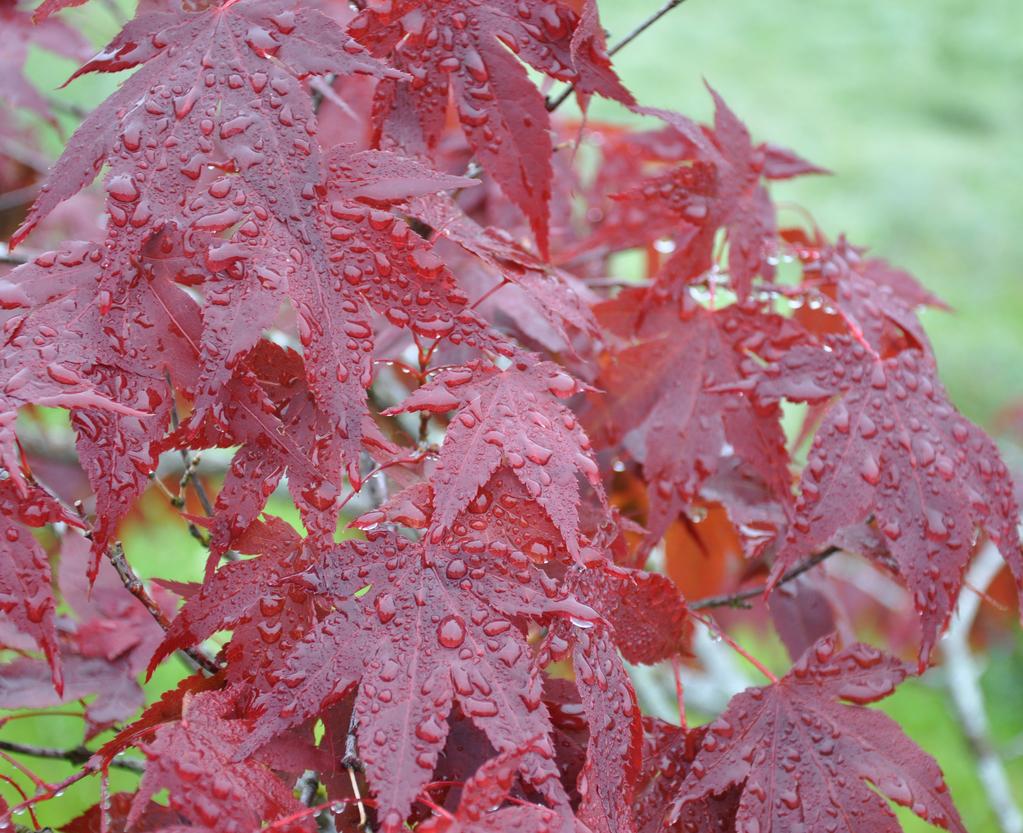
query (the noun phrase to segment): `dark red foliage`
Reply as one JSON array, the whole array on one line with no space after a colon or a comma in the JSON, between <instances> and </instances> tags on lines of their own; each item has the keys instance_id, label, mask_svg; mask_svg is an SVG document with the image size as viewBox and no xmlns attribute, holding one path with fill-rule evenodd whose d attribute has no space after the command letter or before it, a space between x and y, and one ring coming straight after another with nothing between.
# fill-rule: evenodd
<instances>
[{"instance_id":1,"label":"dark red foliage","mask_svg":"<svg viewBox=\"0 0 1023 833\"><path fill-rule=\"evenodd\" d=\"M742 787L735 821L737 829L785 830L801 824L807 829L897 831L901 828L882 795L936 825L954 831L964 831L937 764L910 741L892 720L879 711L861 708L890 694L908 674L903 664L869 646L857 644L839 652L830 637L811 647L782 680L766 688L749 689L735 697L721 716L710 725L673 801L671 819L677 820L689 804Z\"/></svg>"},{"instance_id":2,"label":"dark red foliage","mask_svg":"<svg viewBox=\"0 0 1023 833\"><path fill-rule=\"evenodd\" d=\"M901 661L858 642L842 650L832 632L865 625L821 568L801 573L841 548L897 574L922 625L921 671L954 612L970 558L990 538L1023 588L1014 486L993 442L949 404L916 310L942 303L907 274L816 228L778 230L768 183L822 170L751 133L714 91L714 125L639 107L612 68L594 0L371 0L357 6L289 0L141 0L137 15L73 76L131 70L116 92L80 123L25 216L10 244L39 247L0 278L0 708L71 708L84 699L85 735L54 751L94 772L145 765L136 790L111 796L62 828L68 831L312 831L332 813L339 829L465 833L898 830L886 798L949 830L963 830L937 765L869 704L886 696L910 673ZM740 693L710 726L689 728L643 717L630 664L688 663L696 612L768 578L771 620L797 662L779 682ZM27 43L77 57L85 39L54 14L83 0L47 0L34 12L1 2L0 90L42 130L52 114L21 72ZM132 573L147 553L120 551L125 523L156 523L153 506L169 503L181 530L209 546L205 573L145 583ZM581 107L596 93L659 120L650 131L552 118L560 98L530 81L526 66L573 89ZM98 240L77 243L54 236L52 213L102 174L106 204ZM0 780L0 832L18 812L58 793L40 781L9 792ZM143 671L164 681L183 657L190 673L144 708ZM783 401L811 405L799 438L783 430ZM620 275L616 253L646 252L647 275ZM706 576L695 585L725 598L685 599L671 577ZM799 266L798 281L775 275L781 258ZM96 751L80 747L108 728L116 733ZM71 432L54 423L52 408L69 410ZM75 455L49 447L66 433ZM804 466L797 446L813 435Z\"/></svg>"},{"instance_id":3,"label":"dark red foliage","mask_svg":"<svg viewBox=\"0 0 1023 833\"><path fill-rule=\"evenodd\" d=\"M867 346L848 337L830 337L821 345L796 347L759 375L755 396L769 400L782 396L794 401L823 402L838 394L818 429L804 470L796 516L773 566L773 581L805 555L831 541L836 532L872 517L912 594L923 625L922 658L926 658L952 613L979 527L993 537L1023 591L1023 558L1017 526L1019 513L1011 480L990 438L955 411L936 376L932 357L917 349L907 349L892 358L882 359Z\"/></svg>"},{"instance_id":4,"label":"dark red foliage","mask_svg":"<svg viewBox=\"0 0 1023 833\"><path fill-rule=\"evenodd\" d=\"M370 3L350 27L356 37L378 55L389 57L394 66L409 73L409 80L389 81L378 87L375 115L383 143L391 123L413 122L416 144L401 139L410 129L397 130L393 142L408 152L434 152L445 133L450 92L463 130L480 164L527 217L541 255L547 255L549 240L549 203L552 191L552 146L549 119L543 96L530 81L521 60L551 78L574 83L578 93L597 93L628 104L634 101L611 70L593 3L581 17L567 5L549 0L520 0L516 2L461 0L440 4L417 0L400 0L384 3Z\"/></svg>"}]
</instances>

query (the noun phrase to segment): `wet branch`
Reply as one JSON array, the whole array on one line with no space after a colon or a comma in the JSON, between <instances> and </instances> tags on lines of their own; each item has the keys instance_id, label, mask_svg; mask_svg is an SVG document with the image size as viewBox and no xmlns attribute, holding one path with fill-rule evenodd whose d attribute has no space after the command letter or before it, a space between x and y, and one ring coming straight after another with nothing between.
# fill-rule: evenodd
<instances>
[{"instance_id":1,"label":"wet branch","mask_svg":"<svg viewBox=\"0 0 1023 833\"><path fill-rule=\"evenodd\" d=\"M122 544L118 542L107 550L108 559L118 574L125 588L137 598L164 631L168 630L171 624L166 615L149 593L126 559ZM220 669L215 660L199 647L189 647L181 650L195 665L211 674L217 673Z\"/></svg>"},{"instance_id":2,"label":"wet branch","mask_svg":"<svg viewBox=\"0 0 1023 833\"><path fill-rule=\"evenodd\" d=\"M76 765L85 765L95 754L84 745L66 749L43 747L18 743L4 740L0 740L0 751L40 758L56 760L63 760ZM144 773L144 764L140 761L124 758L115 758L109 762L109 766L137 773Z\"/></svg>"},{"instance_id":3,"label":"wet branch","mask_svg":"<svg viewBox=\"0 0 1023 833\"><path fill-rule=\"evenodd\" d=\"M767 584L730 594L706 597L689 603L689 609L698 610L720 607L748 607L748 601L764 594L767 590ZM776 587L786 583L796 578L840 551L840 547L832 546L808 558L785 573L776 583Z\"/></svg>"}]
</instances>

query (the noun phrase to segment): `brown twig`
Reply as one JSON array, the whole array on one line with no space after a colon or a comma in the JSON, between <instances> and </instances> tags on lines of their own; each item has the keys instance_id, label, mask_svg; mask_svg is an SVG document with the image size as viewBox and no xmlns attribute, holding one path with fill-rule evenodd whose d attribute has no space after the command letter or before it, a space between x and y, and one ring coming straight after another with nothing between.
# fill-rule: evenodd
<instances>
[{"instance_id":1,"label":"brown twig","mask_svg":"<svg viewBox=\"0 0 1023 833\"><path fill-rule=\"evenodd\" d=\"M182 452L183 460L187 458L186 469L182 476L182 487L185 488L191 484L203 509L204 514L208 517L212 517L213 513L213 506L211 501L206 492L205 487L197 475L197 470L200 460L199 454L187 459L188 451L183 449Z\"/></svg>"},{"instance_id":2,"label":"brown twig","mask_svg":"<svg viewBox=\"0 0 1023 833\"><path fill-rule=\"evenodd\" d=\"M92 757L94 753L83 745L66 749L43 747L18 743L4 740L0 740L0 750L16 754L45 759L63 760L76 765L86 764ZM137 773L144 773L144 762L125 758L115 758L108 764L113 767Z\"/></svg>"},{"instance_id":3,"label":"brown twig","mask_svg":"<svg viewBox=\"0 0 1023 833\"><path fill-rule=\"evenodd\" d=\"M122 544L118 542L107 550L108 559L118 574L125 588L140 601L157 623L166 631L170 628L170 622L166 615L149 593L126 559ZM190 647L181 650L197 666L211 674L217 673L220 669L216 661L200 648Z\"/></svg>"},{"instance_id":4,"label":"brown twig","mask_svg":"<svg viewBox=\"0 0 1023 833\"><path fill-rule=\"evenodd\" d=\"M182 447L179 451L183 466L183 471L179 484L179 495L178 502L172 501L172 505L179 509L184 506L184 495L189 485L193 488L202 508L204 515L208 518L213 517L214 511L213 503L197 473L200 462L200 454L193 457L189 449ZM189 520L188 525L188 532L202 545L208 549L211 545L210 538L202 532L198 525ZM177 431L180 425L180 420L175 402L171 408L171 424L173 431ZM238 559L237 553L227 549L222 556L225 560L234 561ZM167 382L173 391L173 385L168 373Z\"/></svg>"},{"instance_id":5,"label":"brown twig","mask_svg":"<svg viewBox=\"0 0 1023 833\"><path fill-rule=\"evenodd\" d=\"M357 773L365 771L365 767L358 754L358 719L352 714L345 742L345 752L340 763L347 770L359 813L359 827L367 833L372 833L364 800L361 794Z\"/></svg>"},{"instance_id":6,"label":"brown twig","mask_svg":"<svg viewBox=\"0 0 1023 833\"><path fill-rule=\"evenodd\" d=\"M675 8L681 5L686 0L668 0L661 8L646 19L608 50L608 55L613 56L623 49L659 20ZM555 99L548 101L547 110L552 112L559 108L571 95L575 90L575 84L571 84L566 88Z\"/></svg>"},{"instance_id":7,"label":"brown twig","mask_svg":"<svg viewBox=\"0 0 1023 833\"><path fill-rule=\"evenodd\" d=\"M700 610L719 607L747 607L748 600L761 596L767 591L767 584L730 594L706 597L692 602L688 605L691 610ZM788 571L774 584L775 588L796 578L840 551L840 547L832 546L808 558Z\"/></svg>"}]
</instances>

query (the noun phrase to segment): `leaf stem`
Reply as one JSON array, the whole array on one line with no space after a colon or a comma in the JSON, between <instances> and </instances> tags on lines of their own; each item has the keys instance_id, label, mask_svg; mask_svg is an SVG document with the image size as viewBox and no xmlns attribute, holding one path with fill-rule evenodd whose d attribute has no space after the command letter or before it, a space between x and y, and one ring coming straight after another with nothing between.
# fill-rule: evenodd
<instances>
[{"instance_id":1,"label":"leaf stem","mask_svg":"<svg viewBox=\"0 0 1023 833\"><path fill-rule=\"evenodd\" d=\"M697 614L693 614L694 617L710 629L737 653L745 659L773 683L778 683L778 677L757 659L743 648L733 639L709 616L705 616Z\"/></svg>"}]
</instances>

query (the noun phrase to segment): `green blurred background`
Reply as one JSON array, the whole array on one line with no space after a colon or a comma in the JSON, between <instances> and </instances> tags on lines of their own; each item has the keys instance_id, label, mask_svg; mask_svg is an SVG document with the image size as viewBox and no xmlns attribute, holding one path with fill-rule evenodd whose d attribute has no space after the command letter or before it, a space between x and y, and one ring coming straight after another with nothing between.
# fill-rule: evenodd
<instances>
[{"instance_id":1,"label":"green blurred background","mask_svg":"<svg viewBox=\"0 0 1023 833\"><path fill-rule=\"evenodd\" d=\"M926 323L953 399L969 417L987 425L1001 408L1023 398L1023 286L1018 273L1023 261L1023 204L1020 154L1023 129L1023 3L1018 0L857 0L688 0L615 58L619 72L643 103L680 110L701 120L711 117L711 103L702 81L713 83L757 138L787 145L836 174L782 185L775 194L809 209L827 233L847 232L853 241L907 269L955 308L955 314L926 313ZM907 684L883 705L942 765L969 830L979 833L998 831L938 675ZM985 654L983 683L996 746L1006 761L1015 791L1023 795L1023 642L1016 634ZM204 555L171 513L154 505L151 512L167 521L126 534L126 549L142 575L198 580ZM80 723L69 719L17 722L3 728L2 738L43 745L70 746L80 741ZM658 7L658 0L599 0L611 44ZM41 813L42 822L62 822L96 800L95 781L78 786ZM89 77L53 95L88 108L108 94L116 79ZM67 14L100 41L112 35L115 22L103 5L95 3ZM29 76L52 88L67 75L68 65L40 52L30 58ZM151 700L173 683L182 669L168 665L147 688ZM595 101L594 117L622 118L620 109ZM69 771L58 763L42 763L36 769L52 779ZM933 829L907 814L899 814L908 831ZM1021 460L1018 448L1006 447L1010 460Z\"/></svg>"}]
</instances>

